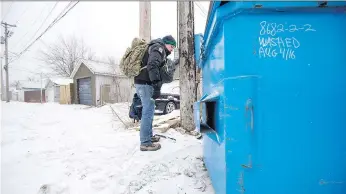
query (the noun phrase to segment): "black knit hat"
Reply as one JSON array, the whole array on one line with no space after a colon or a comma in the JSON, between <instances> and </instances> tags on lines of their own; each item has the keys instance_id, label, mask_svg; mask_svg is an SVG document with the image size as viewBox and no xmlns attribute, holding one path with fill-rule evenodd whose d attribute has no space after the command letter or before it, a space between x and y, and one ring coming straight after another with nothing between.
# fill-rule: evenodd
<instances>
[{"instance_id":1,"label":"black knit hat","mask_svg":"<svg viewBox=\"0 0 346 194\"><path fill-rule=\"evenodd\" d=\"M162 39L165 44L167 44L172 45L176 47L176 40L170 35L168 35L162 38Z\"/></svg>"}]
</instances>

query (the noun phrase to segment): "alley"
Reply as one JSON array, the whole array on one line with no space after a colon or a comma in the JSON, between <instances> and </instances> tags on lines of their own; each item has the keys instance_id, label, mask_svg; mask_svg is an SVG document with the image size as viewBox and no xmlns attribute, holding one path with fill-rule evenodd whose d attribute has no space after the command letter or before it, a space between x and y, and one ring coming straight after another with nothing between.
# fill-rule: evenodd
<instances>
[{"instance_id":1,"label":"alley","mask_svg":"<svg viewBox=\"0 0 346 194\"><path fill-rule=\"evenodd\" d=\"M109 105L98 108L91 108L79 105L62 105L51 103L43 104L12 102L10 103L2 103L1 158L2 183L1 193L5 194L42 193L100 194L135 193L213 193L209 178L202 160L202 150L201 141L191 136L181 134L171 129L165 134L177 138L176 142L165 139L161 139L162 149L157 152L140 152L138 131L132 130L125 130L122 124L113 115ZM119 109L126 117L127 113ZM126 106L121 104L117 107Z\"/></svg>"}]
</instances>

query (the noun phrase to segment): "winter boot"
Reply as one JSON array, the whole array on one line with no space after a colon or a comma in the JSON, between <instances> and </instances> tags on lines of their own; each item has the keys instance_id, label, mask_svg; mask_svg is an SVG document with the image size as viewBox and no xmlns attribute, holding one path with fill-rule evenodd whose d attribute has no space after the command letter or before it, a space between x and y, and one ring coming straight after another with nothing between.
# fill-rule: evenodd
<instances>
[{"instance_id":1,"label":"winter boot","mask_svg":"<svg viewBox=\"0 0 346 194\"><path fill-rule=\"evenodd\" d=\"M162 146L158 143L156 144L152 143L151 145L141 145L140 148L141 151L156 151L160 149L161 147Z\"/></svg>"}]
</instances>

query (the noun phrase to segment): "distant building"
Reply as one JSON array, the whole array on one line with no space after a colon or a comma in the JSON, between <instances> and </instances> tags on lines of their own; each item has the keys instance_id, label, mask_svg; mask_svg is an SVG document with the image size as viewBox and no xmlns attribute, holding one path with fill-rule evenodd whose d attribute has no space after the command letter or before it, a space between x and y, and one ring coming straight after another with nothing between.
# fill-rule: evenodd
<instances>
[{"instance_id":1,"label":"distant building","mask_svg":"<svg viewBox=\"0 0 346 194\"><path fill-rule=\"evenodd\" d=\"M19 101L19 97L20 91L18 90L14 87L10 87L9 91L10 93L10 100L13 101Z\"/></svg>"},{"instance_id":2,"label":"distant building","mask_svg":"<svg viewBox=\"0 0 346 194\"><path fill-rule=\"evenodd\" d=\"M128 102L132 99L132 80L123 75L119 69L118 66L103 62L97 61L87 60L83 60L74 70L71 75L71 79L73 79L74 97L73 101L77 104L83 104L87 105L96 106L102 105L105 103Z\"/></svg>"},{"instance_id":3,"label":"distant building","mask_svg":"<svg viewBox=\"0 0 346 194\"><path fill-rule=\"evenodd\" d=\"M26 81L20 81L18 92L19 94L17 99L19 100L17 101L28 102L34 102L38 103L41 102L41 86L42 88L42 102L46 102L45 95L45 84L40 82Z\"/></svg>"},{"instance_id":4,"label":"distant building","mask_svg":"<svg viewBox=\"0 0 346 194\"><path fill-rule=\"evenodd\" d=\"M73 79L67 78L49 78L46 85L45 100L46 98L47 102L59 102L60 100L60 86L64 86L73 83Z\"/></svg>"}]
</instances>

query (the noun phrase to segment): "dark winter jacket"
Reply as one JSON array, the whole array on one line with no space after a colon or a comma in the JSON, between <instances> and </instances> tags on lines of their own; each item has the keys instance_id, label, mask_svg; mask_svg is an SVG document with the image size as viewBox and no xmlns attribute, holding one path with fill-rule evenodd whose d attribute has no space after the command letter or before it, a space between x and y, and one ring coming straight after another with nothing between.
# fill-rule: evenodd
<instances>
[{"instance_id":1,"label":"dark winter jacket","mask_svg":"<svg viewBox=\"0 0 346 194\"><path fill-rule=\"evenodd\" d=\"M160 67L161 67L165 64L167 57L170 53L166 48L164 42L160 39L155 39L150 42L147 50L144 55L142 62L141 67L143 67L147 65L147 67L143 69L139 75L134 78L134 83L137 84L145 84L152 85L152 83L159 81L161 81L160 71Z\"/></svg>"}]
</instances>

